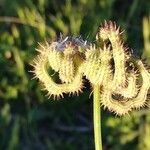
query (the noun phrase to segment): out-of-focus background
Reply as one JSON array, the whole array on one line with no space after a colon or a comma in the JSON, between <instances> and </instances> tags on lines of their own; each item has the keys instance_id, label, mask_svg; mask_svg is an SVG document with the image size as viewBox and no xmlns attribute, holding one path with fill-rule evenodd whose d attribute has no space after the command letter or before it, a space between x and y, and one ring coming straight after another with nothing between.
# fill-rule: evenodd
<instances>
[{"instance_id":1,"label":"out-of-focus background","mask_svg":"<svg viewBox=\"0 0 150 150\"><path fill-rule=\"evenodd\" d=\"M54 101L45 97L45 92L41 91L37 80L30 80L33 76L28 71L33 69L30 65L37 52L35 50L38 46L38 42L43 42L47 39L49 41L55 38L61 33L65 35L82 35L83 39L94 41L96 32L99 25L106 20L114 20L125 30L124 35L124 39L133 50L136 57L145 57L150 61L150 1L148 0L99 0L12 0L0 0L0 149L3 150L94 150L92 114L92 104L91 89L87 81L87 87L79 97L75 96L69 97L66 95L64 99L58 101ZM103 144L104 150L150 150L150 109L146 108L139 111L135 111L128 116L122 117L118 117L106 111L102 111L102 124Z\"/></svg>"}]
</instances>

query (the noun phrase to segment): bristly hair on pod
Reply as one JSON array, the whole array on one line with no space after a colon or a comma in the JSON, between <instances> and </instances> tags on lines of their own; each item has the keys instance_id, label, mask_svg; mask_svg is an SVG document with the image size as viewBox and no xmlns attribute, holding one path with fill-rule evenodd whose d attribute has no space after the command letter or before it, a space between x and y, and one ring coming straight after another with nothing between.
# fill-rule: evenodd
<instances>
[{"instance_id":1,"label":"bristly hair on pod","mask_svg":"<svg viewBox=\"0 0 150 150\"><path fill-rule=\"evenodd\" d=\"M101 39L102 38L104 40L108 39L108 36L119 36L123 34L124 30L121 30L119 25L118 27L115 22L110 21L106 21L105 19L104 24L100 25L98 29L96 37L97 39Z\"/></svg>"},{"instance_id":2,"label":"bristly hair on pod","mask_svg":"<svg viewBox=\"0 0 150 150\"><path fill-rule=\"evenodd\" d=\"M63 93L74 94L81 92L82 92L83 85L83 81L82 76L83 76L82 69L82 63L83 59L79 57L81 57L82 56L77 53L82 53L81 49L85 50L90 44L89 42L85 41L81 38L81 36L77 37L73 37L69 36L66 37L60 36L61 37L57 40L50 43L46 42L46 44L44 45L40 44L40 48L36 50L39 52L38 57L34 58L32 66L34 67L33 71L35 78L39 79L39 80L42 84L44 88L43 89L47 91L49 97L53 96L55 98L63 97ZM58 75L58 76L61 81L61 83L56 83L53 79L51 75L49 75L48 70L49 67L59 74Z\"/></svg>"}]
</instances>

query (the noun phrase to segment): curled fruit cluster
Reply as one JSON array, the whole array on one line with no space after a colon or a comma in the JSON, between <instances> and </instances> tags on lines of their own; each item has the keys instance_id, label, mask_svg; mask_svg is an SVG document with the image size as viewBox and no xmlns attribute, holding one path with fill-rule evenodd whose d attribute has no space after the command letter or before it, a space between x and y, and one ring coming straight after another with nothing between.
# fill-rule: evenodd
<instances>
[{"instance_id":1,"label":"curled fruit cluster","mask_svg":"<svg viewBox=\"0 0 150 150\"><path fill-rule=\"evenodd\" d=\"M91 82L92 86L96 85L100 85L101 101L101 105L119 115L123 115L129 112L134 108L139 108L145 106L147 103L147 95L150 85L150 75L148 67L140 60L131 55L132 53L129 48L125 47L125 46L121 38L122 33L115 23L110 21L104 23L98 30L98 32L96 36L97 40L97 44L91 44L84 40L79 37L72 37L60 38L60 40L52 42L51 44L46 43L44 46L40 45L39 54L34 60L33 64L35 77L38 78L43 85L49 96L53 95L55 97L63 97L63 93L77 93L81 92L83 87L83 75ZM51 75L49 75L48 71L48 67L58 73L60 81L59 83L55 82Z\"/></svg>"}]
</instances>

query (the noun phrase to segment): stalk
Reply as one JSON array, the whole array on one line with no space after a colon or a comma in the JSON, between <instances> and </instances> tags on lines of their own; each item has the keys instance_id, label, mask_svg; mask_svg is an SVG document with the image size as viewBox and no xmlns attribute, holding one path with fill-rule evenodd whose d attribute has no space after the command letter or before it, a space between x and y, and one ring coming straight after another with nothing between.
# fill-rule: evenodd
<instances>
[{"instance_id":1,"label":"stalk","mask_svg":"<svg viewBox=\"0 0 150 150\"><path fill-rule=\"evenodd\" d=\"M93 98L93 111L94 127L94 138L95 146L95 150L102 150L102 145L101 130L101 114L100 99L100 86L98 85L94 85L94 88L93 95L94 93Z\"/></svg>"}]
</instances>

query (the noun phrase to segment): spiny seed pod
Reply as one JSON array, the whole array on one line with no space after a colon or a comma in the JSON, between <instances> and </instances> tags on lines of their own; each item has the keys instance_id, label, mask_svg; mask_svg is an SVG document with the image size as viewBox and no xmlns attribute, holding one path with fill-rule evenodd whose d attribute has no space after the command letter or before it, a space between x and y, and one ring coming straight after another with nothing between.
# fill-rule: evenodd
<instances>
[{"instance_id":1,"label":"spiny seed pod","mask_svg":"<svg viewBox=\"0 0 150 150\"><path fill-rule=\"evenodd\" d=\"M99 30L97 34L97 40L102 40L104 44L108 39L112 49L112 57L114 63L112 67L110 67L114 69L113 73L111 70L106 73L110 74L106 76L105 80L106 80L102 85L101 98L101 102L104 107L104 108L108 108L109 110L114 112L119 115L123 115L127 113L133 109L134 108L138 108L142 107L146 105L147 93L150 86L150 75L148 71L144 66L145 65L141 62L143 61L138 60L127 53L126 54L127 47L126 49L120 36L123 32L120 32L120 28L116 26L116 24L110 21L109 22L105 22L103 26L99 28Z\"/></svg>"},{"instance_id":2,"label":"spiny seed pod","mask_svg":"<svg viewBox=\"0 0 150 150\"><path fill-rule=\"evenodd\" d=\"M101 105L116 113L118 115L124 115L133 110L147 105L147 95L150 85L150 76L149 67L144 64L141 60L134 57L131 51L123 42L121 36L122 32L118 26L113 22L110 21L106 22L99 28L96 36L97 40L97 43L101 43L101 45L94 44L90 44L79 37L71 37L61 38L57 41L55 41L50 44L47 43L46 46L41 46L40 50L38 50L40 53L34 61L34 65L33 63L35 77L39 79L43 83L44 89L48 91L48 96L63 97L63 93L78 93L82 91L83 85L82 77L85 76L91 83L93 87L98 85L100 88L100 99ZM61 81L60 83L56 83L53 79L48 73L48 66L56 72L57 72Z\"/></svg>"},{"instance_id":3,"label":"spiny seed pod","mask_svg":"<svg viewBox=\"0 0 150 150\"><path fill-rule=\"evenodd\" d=\"M105 77L106 73L108 69L109 67L110 69L109 63L110 65L110 61L112 57L110 49L110 47L106 48L106 46L105 45L103 49L99 48L94 48L96 47L92 46L85 52L86 60L85 58L84 69L84 74L89 81L94 85L101 85Z\"/></svg>"},{"instance_id":4,"label":"spiny seed pod","mask_svg":"<svg viewBox=\"0 0 150 150\"><path fill-rule=\"evenodd\" d=\"M123 42L120 37L120 27L117 27L116 24L110 21L108 22L105 21L104 25L101 27L99 29L97 34L98 40L103 40L105 44L106 39L110 41L111 48L112 47L114 63L115 68L113 69L115 70L114 77L114 84L117 84L118 86L122 85L124 86L126 82L125 71L125 52Z\"/></svg>"},{"instance_id":5,"label":"spiny seed pod","mask_svg":"<svg viewBox=\"0 0 150 150\"><path fill-rule=\"evenodd\" d=\"M142 80L142 84L138 93L137 92L137 96L133 97L133 98L119 97L119 99L114 99L116 98L112 97L112 94L114 94L114 91L111 90L113 89L108 86L109 87L103 87L105 88L102 93L102 106L103 104L105 108L106 107L110 110L115 112L116 113L120 115L123 115L127 113L133 109L131 108L138 108L142 107L146 105L146 101L147 95L146 97L150 84L150 76L147 71L144 67L141 61L139 60L137 63L138 66L141 72Z\"/></svg>"},{"instance_id":6,"label":"spiny seed pod","mask_svg":"<svg viewBox=\"0 0 150 150\"><path fill-rule=\"evenodd\" d=\"M52 95L57 98L62 97L64 93L73 93L73 94L81 92L83 87L82 74L82 70L81 68L83 60L82 53L78 50L85 49L86 45L87 41L82 47L81 43L78 43L77 38L66 37L65 39L60 39L59 41L55 41L50 44L46 43L44 46L40 44L40 49L36 50L40 52L38 56L34 59L34 63L32 64L35 70L31 71L35 74L35 77L39 79L39 81L43 84L44 90L45 90L49 93L47 95L50 97ZM61 83L57 83L53 80L52 76L48 74L48 69L49 67L59 74L59 78L61 81Z\"/></svg>"}]
</instances>

